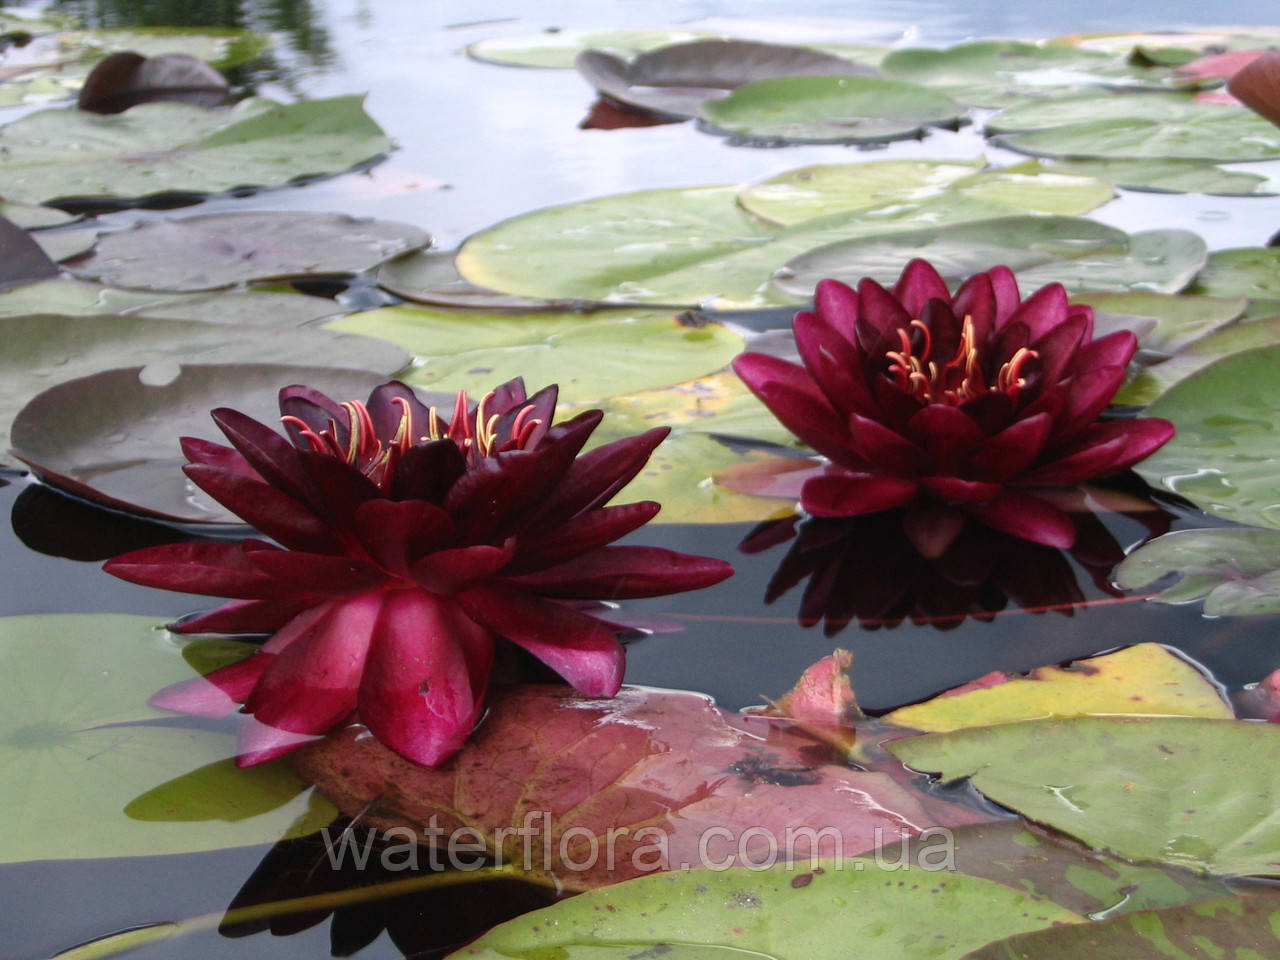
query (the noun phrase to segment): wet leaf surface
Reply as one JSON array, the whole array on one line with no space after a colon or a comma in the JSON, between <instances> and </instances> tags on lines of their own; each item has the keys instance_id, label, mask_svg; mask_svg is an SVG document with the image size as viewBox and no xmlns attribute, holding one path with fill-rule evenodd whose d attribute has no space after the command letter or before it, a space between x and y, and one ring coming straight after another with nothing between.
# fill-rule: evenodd
<instances>
[{"instance_id":1,"label":"wet leaf surface","mask_svg":"<svg viewBox=\"0 0 1280 960\"><path fill-rule=\"evenodd\" d=\"M933 827L982 822L982 814L908 790L892 773L857 770L840 763L829 747L785 721L727 714L697 694L626 689L614 700L588 700L560 687L521 686L492 693L489 714L463 752L437 770L424 769L404 760L354 726L298 750L294 767L344 811L381 830L405 825L426 843L433 842L422 828L439 827L445 833L469 826L491 855L501 851L505 862L530 863L521 857L525 836L537 846L530 868L573 889L587 889L654 870L742 862L753 863L768 855L770 831L778 852L790 835L792 856L807 859L813 847L826 854L849 856ZM616 831L612 869L607 868L604 846L610 830ZM706 842L704 830L724 827L723 844ZM802 827L835 827L825 833L804 833ZM538 835L516 832L527 819Z\"/></svg>"},{"instance_id":2,"label":"wet leaf surface","mask_svg":"<svg viewBox=\"0 0 1280 960\"><path fill-rule=\"evenodd\" d=\"M240 188L277 187L300 177L338 173L380 156L390 148L390 140L362 110L362 97L348 96L283 105L259 98L244 100L225 112L172 103L143 104L120 115L103 116L72 109L52 109L29 114L0 128L0 174L4 179L6 199L37 203L71 198L136 199L171 193L205 194Z\"/></svg>"},{"instance_id":3,"label":"wet leaf surface","mask_svg":"<svg viewBox=\"0 0 1280 960\"><path fill-rule=\"evenodd\" d=\"M244 772L234 767L234 735L171 725L147 725L163 713L145 704L149 692L192 675L184 656L194 645L165 632L150 618L118 615L43 615L0 618L0 661L12 690L0 708L0 757L8 773L0 787L0 810L9 826L0 840L0 862L135 856L187 852L260 843L311 832L333 819L334 809L321 799L304 797L305 785L282 763ZM198 641L215 661L237 659L251 648L243 643Z\"/></svg>"},{"instance_id":4,"label":"wet leaf surface","mask_svg":"<svg viewBox=\"0 0 1280 960\"><path fill-rule=\"evenodd\" d=\"M1275 799L1280 793L1280 771L1271 763L1241 763L1241 757L1272 757L1280 747L1280 726L1246 721L1187 718L1078 717L1000 724L895 741L888 749L911 768L940 775L943 782L965 777L987 797L1036 821L1065 832L1093 848L1109 851L1129 859L1161 862L1198 871L1222 874L1272 875L1280 871L1280 825L1275 818Z\"/></svg>"},{"instance_id":5,"label":"wet leaf surface","mask_svg":"<svg viewBox=\"0 0 1280 960\"><path fill-rule=\"evenodd\" d=\"M1148 408L1149 415L1171 419L1178 431L1172 440L1151 457L1137 465L1136 469L1151 485L1159 485L1189 499L1211 516L1264 527L1280 527L1280 448L1276 436L1280 405L1280 383L1274 376L1275 365L1280 363L1280 344L1232 354L1174 384ZM1206 350L1227 333L1247 332L1264 324L1245 324L1195 344L1189 350ZM1265 324L1272 334L1280 321Z\"/></svg>"},{"instance_id":6,"label":"wet leaf surface","mask_svg":"<svg viewBox=\"0 0 1280 960\"><path fill-rule=\"evenodd\" d=\"M928 732L945 732L972 727L1053 717L1125 714L1232 718L1233 712L1210 680L1192 665L1163 646L1147 642L1110 654L1076 661L1066 667L1044 666L1025 676L996 675L974 689L959 688L919 704L901 708L884 716L885 722Z\"/></svg>"},{"instance_id":7,"label":"wet leaf surface","mask_svg":"<svg viewBox=\"0 0 1280 960\"><path fill-rule=\"evenodd\" d=\"M253 343L247 331L224 325L207 325L235 344L225 365L183 365L162 355L149 367L116 369L59 384L32 398L14 418L10 440L14 451L45 480L71 493L116 509L187 523L242 523L190 484L180 468L185 461L180 452L178 438L190 435L220 442L225 441L209 417L209 410L228 405L266 423L278 418L277 391L284 385L299 383L315 386L331 396L362 397L387 377L381 373L323 367L246 362L243 351ZM88 318L88 324L104 325L106 318ZM299 331L286 331L291 343L299 337ZM184 351L190 340L181 338Z\"/></svg>"},{"instance_id":8,"label":"wet leaf surface","mask_svg":"<svg viewBox=\"0 0 1280 960\"><path fill-rule=\"evenodd\" d=\"M823 77L783 77L756 81L738 88L726 98L704 102L699 113L700 119L715 130L750 140L795 143L873 143L920 136L927 126L958 126L965 109L942 93L913 84L868 77Z\"/></svg>"},{"instance_id":9,"label":"wet leaf surface","mask_svg":"<svg viewBox=\"0 0 1280 960\"><path fill-rule=\"evenodd\" d=\"M986 880L947 873L913 872L906 875L867 860L824 863L815 868L707 871L653 875L588 893L501 925L450 958L555 957L565 960L607 960L648 955L693 960L765 959L770 960L807 960L847 954L852 943L884 960L956 960L1007 929L1028 930L1081 921L1077 914Z\"/></svg>"},{"instance_id":10,"label":"wet leaf surface","mask_svg":"<svg viewBox=\"0 0 1280 960\"><path fill-rule=\"evenodd\" d=\"M355 274L375 267L387 260L430 243L430 236L417 228L387 221L363 220L341 214L258 212L204 215L142 224L129 230L103 235L92 255L74 264L71 269L78 277L120 287L183 292L209 290L251 282Z\"/></svg>"},{"instance_id":11,"label":"wet leaf surface","mask_svg":"<svg viewBox=\"0 0 1280 960\"><path fill-rule=\"evenodd\" d=\"M1226 528L1182 530L1167 534L1142 546L1127 557L1115 572L1117 583L1129 589L1138 589L1175 574L1178 581L1160 590L1156 599L1168 603L1185 603L1203 599L1206 616L1252 615L1280 613L1280 530Z\"/></svg>"}]
</instances>

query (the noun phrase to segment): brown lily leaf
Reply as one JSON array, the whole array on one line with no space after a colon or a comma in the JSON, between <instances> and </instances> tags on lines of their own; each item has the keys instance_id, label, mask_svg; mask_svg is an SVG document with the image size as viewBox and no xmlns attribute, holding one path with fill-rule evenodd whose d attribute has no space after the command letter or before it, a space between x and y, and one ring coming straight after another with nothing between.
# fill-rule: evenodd
<instances>
[{"instance_id":1,"label":"brown lily leaf","mask_svg":"<svg viewBox=\"0 0 1280 960\"><path fill-rule=\"evenodd\" d=\"M419 842L441 849L447 843L481 845L490 859L521 865L531 877L580 891L658 870L697 866L762 865L776 860L808 858L813 853L849 857L936 828L981 822L990 818L915 790L912 777L890 759L881 771L855 769L839 761L830 748L787 720L727 713L699 694L625 689L613 700L586 699L562 687L526 686L496 692L488 716L461 754L439 769L426 769L401 758L355 725L299 750L295 768L349 815L403 843L408 828Z\"/></svg>"},{"instance_id":2,"label":"brown lily leaf","mask_svg":"<svg viewBox=\"0 0 1280 960\"><path fill-rule=\"evenodd\" d=\"M1230 80L1228 86L1229 92L1251 109L1274 124L1280 127L1280 50L1273 50L1259 56L1237 72Z\"/></svg>"},{"instance_id":3,"label":"brown lily leaf","mask_svg":"<svg viewBox=\"0 0 1280 960\"><path fill-rule=\"evenodd\" d=\"M765 715L791 718L802 729L846 755L853 749L856 736L854 724L865 717L856 700L849 674L853 655L845 649L836 649L833 653L807 668L793 689L770 703Z\"/></svg>"},{"instance_id":4,"label":"brown lily leaf","mask_svg":"<svg viewBox=\"0 0 1280 960\"><path fill-rule=\"evenodd\" d=\"M4 217L0 217L0 290L11 288L58 276L60 270L27 231Z\"/></svg>"},{"instance_id":5,"label":"brown lily leaf","mask_svg":"<svg viewBox=\"0 0 1280 960\"><path fill-rule=\"evenodd\" d=\"M146 58L132 51L113 53L98 63L85 81L80 91L77 105L82 110L104 114L117 114L139 104L157 101L172 101L189 103L205 107L216 107L226 102L230 93L229 83L218 71L203 61L186 54L175 53Z\"/></svg>"}]
</instances>

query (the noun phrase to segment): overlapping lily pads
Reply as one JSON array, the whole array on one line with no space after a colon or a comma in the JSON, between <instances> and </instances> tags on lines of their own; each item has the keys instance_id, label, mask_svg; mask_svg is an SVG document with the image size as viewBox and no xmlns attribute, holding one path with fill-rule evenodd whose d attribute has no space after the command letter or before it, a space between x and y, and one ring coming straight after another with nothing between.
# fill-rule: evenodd
<instances>
[{"instance_id":1,"label":"overlapping lily pads","mask_svg":"<svg viewBox=\"0 0 1280 960\"><path fill-rule=\"evenodd\" d=\"M626 59L646 51L675 44L707 39L716 39L716 35L698 31L638 28L634 29L604 30L579 29L575 30L548 29L540 34L493 38L476 42L466 48L467 54L478 60L508 66L551 68L572 68L577 54L589 50L599 51Z\"/></svg>"},{"instance_id":2,"label":"overlapping lily pads","mask_svg":"<svg viewBox=\"0 0 1280 960\"><path fill-rule=\"evenodd\" d=\"M1221 328L1242 314L1247 304L1242 297L1217 297L1136 292L1132 293L1090 293L1076 295L1072 301L1092 306L1099 317L1134 318L1139 317L1155 319L1156 323L1153 329L1141 336L1142 349L1152 353L1172 354Z\"/></svg>"},{"instance_id":3,"label":"overlapping lily pads","mask_svg":"<svg viewBox=\"0 0 1280 960\"><path fill-rule=\"evenodd\" d=\"M1144 478L1186 497L1211 515L1257 526L1280 527L1280 383L1274 375L1280 360L1280 344L1232 354L1175 384L1149 407L1149 414L1171 420L1177 427L1175 438L1136 468ZM1228 333L1247 332L1265 324L1244 324L1194 345L1189 349L1204 348Z\"/></svg>"},{"instance_id":4,"label":"overlapping lily pads","mask_svg":"<svg viewBox=\"0 0 1280 960\"><path fill-rule=\"evenodd\" d=\"M0 661L10 689L0 706L0 759L7 773L0 785L0 812L8 825L0 842L0 862L137 856L187 852L262 843L313 832L332 820L337 811L319 796L305 796L306 786L284 763L247 770L236 769L234 735L170 725L148 725L162 714L145 703L150 692L193 675L184 657L197 646L217 661L230 662L253 648L243 643L185 642L143 616L97 615L46 615L0 618Z\"/></svg>"},{"instance_id":5,"label":"overlapping lily pads","mask_svg":"<svg viewBox=\"0 0 1280 960\"><path fill-rule=\"evenodd\" d=\"M1076 158L1059 162L1054 169L1100 178L1129 189L1157 192L1180 193L1200 193L1214 195L1269 195L1276 192L1269 178L1256 173L1232 169L1205 161L1167 158L1119 159L1099 159Z\"/></svg>"},{"instance_id":6,"label":"overlapping lily pads","mask_svg":"<svg viewBox=\"0 0 1280 960\"><path fill-rule=\"evenodd\" d=\"M895 741L889 750L914 769L939 774L945 782L966 777L988 797L1030 818L1063 831L1091 846L1131 859L1161 862L1217 874L1273 875L1280 871L1280 826L1275 817L1275 797L1280 794L1280 770L1272 763L1241 763L1241 758L1274 756L1280 749L1280 725L1216 719L1080 717L1031 721L974 728Z\"/></svg>"},{"instance_id":7,"label":"overlapping lily pads","mask_svg":"<svg viewBox=\"0 0 1280 960\"><path fill-rule=\"evenodd\" d=\"M1151 404L1177 384L1218 361L1237 354L1280 344L1280 317L1231 324L1182 348L1169 359L1142 367L1116 395L1115 402L1124 404L1143 405ZM1217 409L1229 401L1218 397L1213 403Z\"/></svg>"},{"instance_id":8,"label":"overlapping lily pads","mask_svg":"<svg viewBox=\"0 0 1280 960\"><path fill-rule=\"evenodd\" d=\"M554 957L572 960L643 955L699 960L757 957L772 960L813 960L847 953L849 944L860 944L881 960L957 960L993 938L1084 919L1058 905L983 879L943 872L903 874L870 861L827 862L815 865L817 869L703 870L652 875L587 893L501 925L449 958Z\"/></svg>"},{"instance_id":9,"label":"overlapping lily pads","mask_svg":"<svg viewBox=\"0 0 1280 960\"><path fill-rule=\"evenodd\" d=\"M280 387L297 382L314 386L332 396L362 398L386 376L357 370L260 363L179 366L174 359L161 359L150 366L115 369L57 384L32 398L13 419L10 440L14 451L45 480L74 494L108 506L161 519L191 523L238 524L242 522L191 485L179 468L185 461L179 450L179 437L190 436L222 441L208 411L221 406L231 406L267 423L278 417L277 395ZM238 336L241 350L252 348L247 331L207 325L224 337ZM87 325L103 324L108 318L85 318Z\"/></svg>"},{"instance_id":10,"label":"overlapping lily pads","mask_svg":"<svg viewBox=\"0 0 1280 960\"><path fill-rule=\"evenodd\" d=\"M716 130L750 141L809 143L872 143L921 136L927 126L959 126L965 109L943 93L913 84L870 77L808 76L765 79L744 85L723 99L704 102L699 115L702 121Z\"/></svg>"},{"instance_id":11,"label":"overlapping lily pads","mask_svg":"<svg viewBox=\"0 0 1280 960\"><path fill-rule=\"evenodd\" d=\"M1204 268L1195 279L1194 291L1216 296L1243 296L1253 300L1269 300L1280 301L1280 247L1248 247L1216 251L1210 257Z\"/></svg>"},{"instance_id":12,"label":"overlapping lily pads","mask_svg":"<svg viewBox=\"0 0 1280 960\"><path fill-rule=\"evenodd\" d=\"M810 251L788 262L775 278L775 285L793 296L808 296L822 278L837 278L853 284L863 276L890 284L913 257L925 257L952 286L996 262L1013 269L1022 288L1029 291L1055 281L1074 291L1099 290L1174 292L1185 287L1201 268L1209 252L1200 236L1185 230L1152 230L1131 235L1091 220L1062 217L1008 217L838 242Z\"/></svg>"},{"instance_id":13,"label":"overlapping lily pads","mask_svg":"<svg viewBox=\"0 0 1280 960\"><path fill-rule=\"evenodd\" d=\"M121 115L101 116L72 109L51 109L34 113L0 127L0 190L7 199L37 203L74 198L126 200L172 193L204 194L234 189L278 186L302 177L338 173L383 155L391 142L361 108L362 97L346 96L285 105L259 98L248 99L225 111L173 103L143 104Z\"/></svg>"},{"instance_id":14,"label":"overlapping lily pads","mask_svg":"<svg viewBox=\"0 0 1280 960\"><path fill-rule=\"evenodd\" d=\"M93 254L70 267L77 276L117 287L185 292L217 289L243 283L359 273L394 257L429 244L430 236L416 227L384 221L361 220L342 214L295 212L259 212L215 214L144 223L129 230L102 235Z\"/></svg>"},{"instance_id":15,"label":"overlapping lily pads","mask_svg":"<svg viewBox=\"0 0 1280 960\"><path fill-rule=\"evenodd\" d=\"M1117 158L1187 159L1227 162L1280 158L1280 130L1244 107L1198 102L1188 93L1143 94L1075 97L1032 102L1006 109L987 122L987 134L997 134L996 143L1032 155Z\"/></svg>"},{"instance_id":16,"label":"overlapping lily pads","mask_svg":"<svg viewBox=\"0 0 1280 960\"><path fill-rule=\"evenodd\" d=\"M1115 570L1116 583L1128 589L1141 588L1172 575L1177 575L1177 582L1161 590L1156 598L1165 603L1183 603L1204 599L1204 613L1211 616L1268 614L1280 612L1280 531L1248 528L1211 528L1174 531L1144 544L1126 558Z\"/></svg>"}]
</instances>

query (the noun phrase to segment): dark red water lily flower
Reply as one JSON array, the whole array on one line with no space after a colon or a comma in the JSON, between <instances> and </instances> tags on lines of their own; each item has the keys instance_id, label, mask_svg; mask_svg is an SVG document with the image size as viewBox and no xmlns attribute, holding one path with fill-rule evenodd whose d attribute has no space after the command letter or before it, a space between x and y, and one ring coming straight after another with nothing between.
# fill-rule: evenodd
<instances>
[{"instance_id":1,"label":"dark red water lily flower","mask_svg":"<svg viewBox=\"0 0 1280 960\"><path fill-rule=\"evenodd\" d=\"M786 426L828 461L798 469L793 460L770 490L756 481L750 492L798 494L808 514L825 517L855 516L905 506L904 530L923 555L940 556L960 532L967 517L1019 537L1055 547L1072 546L1074 525L1058 508L1035 495L1035 488L1068 485L1123 471L1172 437L1173 424L1155 418L1097 421L1120 386L1138 342L1128 330L1093 340L1093 309L1068 303L1063 286L1053 283L1021 301L1013 273L1002 266L971 277L952 295L935 269L922 259L909 263L891 293L869 278L853 288L831 279L817 285L815 312L800 312L794 320L795 337L804 367L763 354L743 354L733 364L740 377Z\"/></svg>"},{"instance_id":2,"label":"dark red water lily flower","mask_svg":"<svg viewBox=\"0 0 1280 960\"><path fill-rule=\"evenodd\" d=\"M521 380L500 386L471 408L462 393L446 419L398 381L381 385L363 402L336 403L314 390L296 385L280 391L280 408L288 438L231 408L212 411L231 447L191 438L182 440L192 482L272 540L175 544L134 551L107 562L105 570L132 583L237 599L175 628L185 633L273 633L258 651L239 663L159 692L153 704L197 715L225 715L241 704L252 717L241 726L241 766L268 760L343 722L353 711L377 738L412 761L438 765L459 749L480 716L498 637L523 647L588 696L613 696L622 681L624 654L604 601L659 595L711 585L732 574L728 563L652 547L610 545L654 517L660 506L652 502L605 506L639 471L668 431L662 427L579 454L603 414L596 409L554 426L555 386L527 398Z\"/></svg>"}]
</instances>

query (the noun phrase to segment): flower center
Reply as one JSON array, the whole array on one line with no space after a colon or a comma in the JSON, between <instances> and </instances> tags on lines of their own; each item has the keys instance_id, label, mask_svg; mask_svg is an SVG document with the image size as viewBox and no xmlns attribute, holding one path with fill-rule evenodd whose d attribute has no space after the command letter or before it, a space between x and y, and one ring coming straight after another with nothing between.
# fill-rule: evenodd
<instances>
[{"instance_id":1,"label":"flower center","mask_svg":"<svg viewBox=\"0 0 1280 960\"><path fill-rule=\"evenodd\" d=\"M295 415L281 416L281 422L296 427L313 450L341 459L358 469L382 488L388 484L396 462L414 445L447 439L453 441L472 467L482 459L513 449L524 449L542 421L533 416L534 408L530 403L517 411L508 431L499 431L500 414L489 414L486 409L496 394L492 390L480 399L474 414L469 413L466 392L461 390L457 395L451 419L446 427L435 406L428 408L426 423L415 423L411 404L404 397L393 397L391 402L400 410L400 417L390 438L379 437L366 405L358 401L348 401L340 404L349 419L346 444L340 443L338 424L330 418L327 428L317 433Z\"/></svg>"},{"instance_id":2,"label":"flower center","mask_svg":"<svg viewBox=\"0 0 1280 960\"><path fill-rule=\"evenodd\" d=\"M903 389L925 404L936 403L958 406L990 390L1003 393L1015 401L1027 382L1022 373L1027 362L1038 357L1037 351L1021 347L997 371L994 381L989 383L979 357L975 327L971 317L966 316L962 324L960 340L953 358L940 365L932 356L933 340L929 326L919 319L912 320L909 327L897 329L901 350L886 351L889 376ZM919 331L920 345L918 354L913 344L913 331Z\"/></svg>"}]
</instances>

